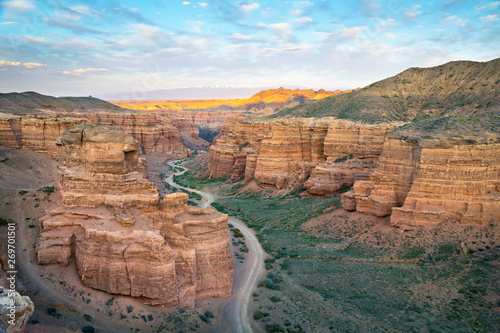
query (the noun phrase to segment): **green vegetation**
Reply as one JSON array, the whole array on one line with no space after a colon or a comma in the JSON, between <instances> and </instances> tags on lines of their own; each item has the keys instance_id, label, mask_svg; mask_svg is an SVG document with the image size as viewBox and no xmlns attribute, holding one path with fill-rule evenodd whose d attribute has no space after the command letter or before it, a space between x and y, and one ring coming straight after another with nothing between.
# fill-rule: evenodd
<instances>
[{"instance_id":1,"label":"green vegetation","mask_svg":"<svg viewBox=\"0 0 500 333\"><path fill-rule=\"evenodd\" d=\"M335 217L312 229L304 228L312 220L325 217L325 208L340 208L340 195L322 197L303 197L300 189L281 195L271 190L256 192L245 189L245 185L239 182L229 183L224 179L197 179L189 174L185 180L205 189L216 189L223 194L213 206L242 220L256 231L257 236L263 247L272 257L265 260L268 275L259 282L254 298L260 308L252 314L255 320L261 320L271 329L284 328L285 332L304 332L323 327L334 327L333 331L363 331L367 329L415 331L424 330L445 332L466 331L491 331L500 324L499 318L494 315L499 306L488 299L488 295L498 293L500 287L496 278L499 271L500 248L488 248L485 240L497 233L494 228L462 227L449 222L431 230L418 231L397 235L373 229L373 222ZM467 256L460 256L459 240L472 235L472 243L483 244L482 250ZM451 237L443 238L453 227L458 231ZM362 321L352 319L347 322L344 318L363 318Z\"/></svg>"}]
</instances>

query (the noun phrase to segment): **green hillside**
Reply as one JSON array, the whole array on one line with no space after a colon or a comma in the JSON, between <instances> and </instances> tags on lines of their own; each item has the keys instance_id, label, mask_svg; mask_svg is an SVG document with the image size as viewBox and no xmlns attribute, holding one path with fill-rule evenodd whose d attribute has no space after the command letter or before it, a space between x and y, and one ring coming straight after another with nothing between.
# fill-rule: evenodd
<instances>
[{"instance_id":1,"label":"green hillside","mask_svg":"<svg viewBox=\"0 0 500 333\"><path fill-rule=\"evenodd\" d=\"M422 119L439 118L457 115L464 115L475 116L499 113L500 107L500 58L486 62L456 61L430 68L411 68L395 76L374 83L360 90L341 95L329 97L314 103L302 104L292 108L284 109L271 117L321 117L330 116L368 123L375 123L391 121L409 121Z\"/></svg>"}]
</instances>

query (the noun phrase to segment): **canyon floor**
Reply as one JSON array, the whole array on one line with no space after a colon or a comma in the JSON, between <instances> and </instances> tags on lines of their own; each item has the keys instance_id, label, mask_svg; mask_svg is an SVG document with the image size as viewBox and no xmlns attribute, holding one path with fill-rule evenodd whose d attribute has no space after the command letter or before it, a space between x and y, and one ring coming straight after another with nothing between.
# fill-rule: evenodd
<instances>
[{"instance_id":1,"label":"canyon floor","mask_svg":"<svg viewBox=\"0 0 500 333\"><path fill-rule=\"evenodd\" d=\"M239 218L256 231L257 237L270 257L266 261L267 278L261 280L254 294L249 313L262 328L269 332L381 332L385 331L426 332L496 332L500 326L500 230L496 224L479 227L447 221L437 226L404 232L390 225L388 219L342 210L339 194L322 197L309 196L301 188L282 190L260 188L252 182L230 181L226 178L207 178L206 167L202 157L183 163L192 170L175 180L182 185L218 194L213 206L219 210Z\"/></svg>"},{"instance_id":2,"label":"canyon floor","mask_svg":"<svg viewBox=\"0 0 500 333\"><path fill-rule=\"evenodd\" d=\"M130 297L112 295L82 286L73 263L66 267L56 265L40 266L36 264L35 245L39 230L38 218L60 198L56 188L56 163L45 155L34 153L28 149L1 149L0 155L4 161L0 163L0 203L3 221L12 220L18 222L17 235L19 289L34 301L36 309L26 328L26 332L78 332L91 327L97 332L232 332L239 324L241 299L250 297L248 325L256 332L331 332L404 331L427 332L495 332L500 326L500 231L497 226L477 227L445 222L436 227L401 233L389 225L387 218L377 218L342 210L338 194L321 198L307 195L300 189L273 190L260 188L256 184L239 181L230 182L225 178L208 179L203 174L207 157L183 162L191 170L184 175L175 176L175 182L210 193L217 209L243 221L253 229L266 252L265 268L258 278L258 287L240 294L240 288L246 284L247 273L255 269L255 249L246 230L240 227L244 237L237 237L238 221L231 220L233 254L236 270L233 295L230 299L212 299L200 302L194 310L175 310L148 306ZM164 194L174 190L161 180L167 174L179 173L180 167L166 165L166 157L150 155L148 159L149 177ZM191 204L202 204L201 196L192 195Z\"/></svg>"},{"instance_id":3,"label":"canyon floor","mask_svg":"<svg viewBox=\"0 0 500 333\"><path fill-rule=\"evenodd\" d=\"M242 332L259 331L259 327L251 328L249 322L242 323L242 313L246 313L246 302L242 302L243 298L250 299L255 280L262 278L258 274L263 262L262 254L255 244L233 237L232 247L233 255L239 259L235 261L236 271L232 297L224 299L209 299L198 302L194 310L169 309L144 305L141 300L125 296L113 295L83 286L73 263L66 267L55 265L37 266L35 247L40 228L38 219L61 198L57 190L57 163L45 155L36 153L26 148L19 149L1 148L0 155L3 160L0 164L0 206L2 210L0 228L6 230L6 222L14 220L17 224L16 242L18 273L18 289L21 293L30 297L35 304L35 312L26 326L26 332L155 332L234 332L243 327ZM167 160L165 156L149 155L147 163L150 177L163 194L173 191L166 188L159 175L167 174L174 170L166 165ZM252 237L252 232L242 224L241 229L247 240ZM248 246L251 250L244 257L235 254ZM6 244L6 232L1 232L1 243ZM192 203L202 204L203 200L198 196ZM0 276L0 285L6 285L5 276ZM230 220L235 225L242 222ZM256 275L249 279L254 271Z\"/></svg>"}]
</instances>

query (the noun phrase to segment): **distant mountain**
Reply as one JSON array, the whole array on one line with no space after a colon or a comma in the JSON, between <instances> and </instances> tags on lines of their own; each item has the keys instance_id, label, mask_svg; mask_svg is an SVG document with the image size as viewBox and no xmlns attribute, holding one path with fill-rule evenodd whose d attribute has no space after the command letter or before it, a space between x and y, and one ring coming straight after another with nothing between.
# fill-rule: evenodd
<instances>
[{"instance_id":1,"label":"distant mountain","mask_svg":"<svg viewBox=\"0 0 500 333\"><path fill-rule=\"evenodd\" d=\"M64 112L93 111L91 110L123 110L120 107L97 98L90 97L61 97L57 98L52 96L43 95L35 92L23 92L21 93L0 93L0 112L19 113L29 113L38 111L49 110Z\"/></svg>"},{"instance_id":2,"label":"distant mountain","mask_svg":"<svg viewBox=\"0 0 500 333\"><path fill-rule=\"evenodd\" d=\"M222 99L178 100L110 100L110 102L125 108L140 110L149 110L162 109L167 110L171 109L210 110L233 110L250 109L254 108L259 109L263 109L269 106L275 109L280 109L288 105L295 105L299 103L311 100L318 100L326 97L340 94L353 91L352 90L344 91L339 90L331 91L327 91L323 89L316 91L312 89L288 89L281 87L276 89L269 89L260 91L249 98L241 99Z\"/></svg>"},{"instance_id":3,"label":"distant mountain","mask_svg":"<svg viewBox=\"0 0 500 333\"><path fill-rule=\"evenodd\" d=\"M207 86L203 87L196 87L169 89L154 90L145 92L134 92L102 93L95 94L100 98L107 100L171 100L194 99L200 100L215 99L239 99L248 98L257 93L263 90L276 88L280 87L241 87L219 86ZM285 86L285 88L295 89L301 87L295 86Z\"/></svg>"},{"instance_id":4,"label":"distant mountain","mask_svg":"<svg viewBox=\"0 0 500 333\"><path fill-rule=\"evenodd\" d=\"M410 68L397 75L374 83L362 89L346 94L329 97L313 103L301 104L292 108L283 109L272 117L318 117L333 116L344 119L348 119L370 123L385 122L394 120L405 121L434 118L457 115L472 115L477 116L482 114L497 115L500 110L500 58L487 62L455 61L431 68Z\"/></svg>"}]
</instances>

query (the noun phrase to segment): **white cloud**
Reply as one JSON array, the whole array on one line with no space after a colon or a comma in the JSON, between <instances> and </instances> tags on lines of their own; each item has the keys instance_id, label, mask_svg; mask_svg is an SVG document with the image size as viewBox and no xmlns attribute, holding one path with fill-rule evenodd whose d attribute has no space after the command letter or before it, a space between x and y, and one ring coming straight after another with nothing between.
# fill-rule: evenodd
<instances>
[{"instance_id":1,"label":"white cloud","mask_svg":"<svg viewBox=\"0 0 500 333\"><path fill-rule=\"evenodd\" d=\"M17 67L21 65L21 62L17 62L4 60L0 60L0 67L10 66ZM27 63L22 63L22 64L25 68L30 69L41 67L46 67L47 65L39 63L36 63L31 62Z\"/></svg>"},{"instance_id":2,"label":"white cloud","mask_svg":"<svg viewBox=\"0 0 500 333\"><path fill-rule=\"evenodd\" d=\"M202 3L198 2L198 6L199 5L204 8L208 6L208 4L206 3Z\"/></svg>"},{"instance_id":3,"label":"white cloud","mask_svg":"<svg viewBox=\"0 0 500 333\"><path fill-rule=\"evenodd\" d=\"M191 3L187 1L185 1L181 3L183 4L181 5L190 5Z\"/></svg>"},{"instance_id":4,"label":"white cloud","mask_svg":"<svg viewBox=\"0 0 500 333\"><path fill-rule=\"evenodd\" d=\"M419 8L421 8L421 5L415 5L410 8L406 8L405 11L404 16L408 19L414 19L418 17L422 12L423 11L418 11Z\"/></svg>"},{"instance_id":5,"label":"white cloud","mask_svg":"<svg viewBox=\"0 0 500 333\"><path fill-rule=\"evenodd\" d=\"M397 37L395 34L391 33L386 33L385 36L387 38L393 39Z\"/></svg>"},{"instance_id":6,"label":"white cloud","mask_svg":"<svg viewBox=\"0 0 500 333\"><path fill-rule=\"evenodd\" d=\"M253 11L259 8L261 6L257 3L252 3L248 4L244 3L242 5L241 3L239 8L244 17L247 17Z\"/></svg>"},{"instance_id":7,"label":"white cloud","mask_svg":"<svg viewBox=\"0 0 500 333\"><path fill-rule=\"evenodd\" d=\"M235 39L248 40L250 40L252 37L248 35L244 35L239 33L234 33L231 37Z\"/></svg>"},{"instance_id":8,"label":"white cloud","mask_svg":"<svg viewBox=\"0 0 500 333\"><path fill-rule=\"evenodd\" d=\"M268 28L272 30L283 39L289 39L292 35L292 31L289 23L278 23L270 24L268 25L263 23L259 23L258 26Z\"/></svg>"},{"instance_id":9,"label":"white cloud","mask_svg":"<svg viewBox=\"0 0 500 333\"><path fill-rule=\"evenodd\" d=\"M443 24L446 25L455 25L461 27L465 27L466 23L470 22L469 21L469 19L463 19L454 15L448 15L444 17L444 21Z\"/></svg>"},{"instance_id":10,"label":"white cloud","mask_svg":"<svg viewBox=\"0 0 500 333\"><path fill-rule=\"evenodd\" d=\"M303 17L299 18L295 21L299 24L305 25L311 23L313 20L309 17Z\"/></svg>"},{"instance_id":11,"label":"white cloud","mask_svg":"<svg viewBox=\"0 0 500 333\"><path fill-rule=\"evenodd\" d=\"M87 68L85 69L76 69L72 71L72 74L78 75L90 73L99 72L103 72L108 71L108 69L102 68ZM64 71L62 72L66 72L65 75L68 72Z\"/></svg>"},{"instance_id":12,"label":"white cloud","mask_svg":"<svg viewBox=\"0 0 500 333\"><path fill-rule=\"evenodd\" d=\"M29 69L31 69L41 67L46 67L47 65L39 63L35 63L32 62L28 63L23 63L23 66Z\"/></svg>"},{"instance_id":13,"label":"white cloud","mask_svg":"<svg viewBox=\"0 0 500 333\"><path fill-rule=\"evenodd\" d=\"M488 15L484 17L481 17L480 20L482 23L486 23L495 22L499 21L499 17L496 13L495 15Z\"/></svg>"},{"instance_id":14,"label":"white cloud","mask_svg":"<svg viewBox=\"0 0 500 333\"><path fill-rule=\"evenodd\" d=\"M365 26L355 26L357 27L353 27L345 28L341 29L341 37L346 39L355 40L361 38L360 35L361 32L365 31L367 27Z\"/></svg>"},{"instance_id":15,"label":"white cloud","mask_svg":"<svg viewBox=\"0 0 500 333\"><path fill-rule=\"evenodd\" d=\"M392 18L388 18L390 19L382 20L378 21L378 22L382 27L393 26L395 24L396 20Z\"/></svg>"},{"instance_id":16,"label":"white cloud","mask_svg":"<svg viewBox=\"0 0 500 333\"><path fill-rule=\"evenodd\" d=\"M31 0L12 0L12 1L6 2L3 3L3 7L8 10L16 13L20 13L32 11L36 9L36 7Z\"/></svg>"},{"instance_id":17,"label":"white cloud","mask_svg":"<svg viewBox=\"0 0 500 333\"><path fill-rule=\"evenodd\" d=\"M6 25L15 24L17 23L15 22L9 21L11 22L1 22L0 24Z\"/></svg>"},{"instance_id":18,"label":"white cloud","mask_svg":"<svg viewBox=\"0 0 500 333\"><path fill-rule=\"evenodd\" d=\"M293 10L289 11L290 14L294 16L299 16L303 14L303 10L299 10L301 9L297 10Z\"/></svg>"},{"instance_id":19,"label":"white cloud","mask_svg":"<svg viewBox=\"0 0 500 333\"><path fill-rule=\"evenodd\" d=\"M500 1L495 1L490 3L489 3L485 5L479 5L475 7L476 10L493 9L494 9L499 6L500 6Z\"/></svg>"},{"instance_id":20,"label":"white cloud","mask_svg":"<svg viewBox=\"0 0 500 333\"><path fill-rule=\"evenodd\" d=\"M0 60L0 67L7 66L19 66L20 64L20 62L15 62L3 60Z\"/></svg>"}]
</instances>

